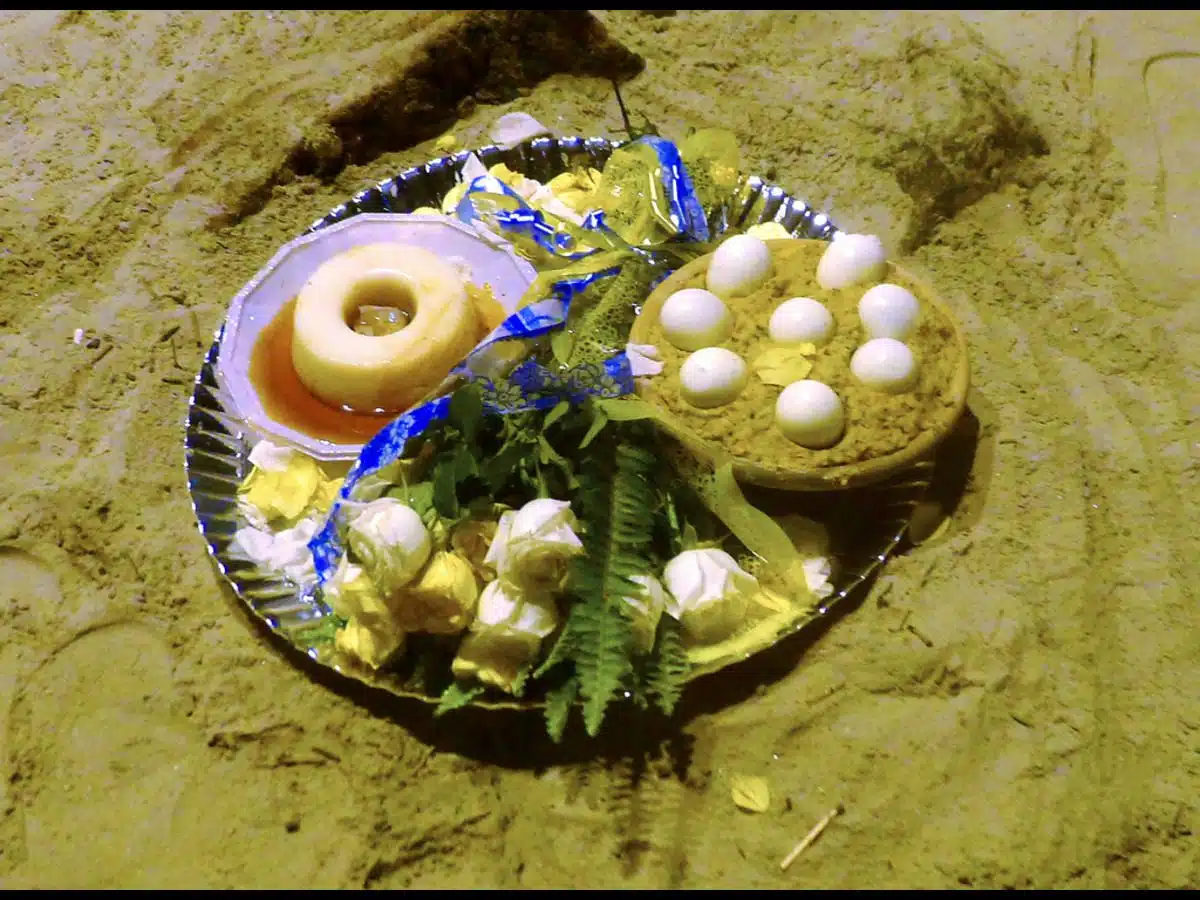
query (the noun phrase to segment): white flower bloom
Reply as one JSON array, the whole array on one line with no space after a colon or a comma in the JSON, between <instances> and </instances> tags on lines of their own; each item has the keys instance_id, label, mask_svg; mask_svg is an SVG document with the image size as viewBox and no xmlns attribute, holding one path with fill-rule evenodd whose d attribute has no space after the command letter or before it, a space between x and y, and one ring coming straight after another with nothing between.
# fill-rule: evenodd
<instances>
[{"instance_id":1,"label":"white flower bloom","mask_svg":"<svg viewBox=\"0 0 1200 900\"><path fill-rule=\"evenodd\" d=\"M777 521L791 540L799 553L807 587L818 599L825 599L835 591L831 582L833 571L832 562L829 552L829 537L826 528L820 523L799 515L781 516Z\"/></svg>"},{"instance_id":2,"label":"white flower bloom","mask_svg":"<svg viewBox=\"0 0 1200 900\"><path fill-rule=\"evenodd\" d=\"M510 147L535 137L551 134L550 130L544 125L528 114L520 112L512 112L501 116L492 126L489 132L489 136L496 145L503 147Z\"/></svg>"},{"instance_id":3,"label":"white flower bloom","mask_svg":"<svg viewBox=\"0 0 1200 900\"><path fill-rule=\"evenodd\" d=\"M660 374L664 368L664 363L660 361L659 352L656 346L651 344L640 344L628 343L625 348L625 352L630 364L631 375L635 377L652 376Z\"/></svg>"},{"instance_id":4,"label":"white flower bloom","mask_svg":"<svg viewBox=\"0 0 1200 900\"><path fill-rule=\"evenodd\" d=\"M476 632L489 631L500 633L520 634L542 639L551 633L557 626L557 610L551 598L540 596L531 596L509 591L498 580L488 584L480 596L476 617L472 630Z\"/></svg>"},{"instance_id":5,"label":"white flower bloom","mask_svg":"<svg viewBox=\"0 0 1200 900\"><path fill-rule=\"evenodd\" d=\"M830 580L832 576L832 567L831 560L827 557L813 557L804 560L802 564L807 586L812 593L819 599L824 599L834 594L834 588Z\"/></svg>"},{"instance_id":6,"label":"white flower bloom","mask_svg":"<svg viewBox=\"0 0 1200 900\"><path fill-rule=\"evenodd\" d=\"M728 637L742 622L747 614L749 599L759 592L758 579L741 569L728 553L715 549L683 551L666 565L663 579L670 596L665 611L681 622L686 638L695 643L712 643Z\"/></svg>"},{"instance_id":7,"label":"white flower bloom","mask_svg":"<svg viewBox=\"0 0 1200 900\"><path fill-rule=\"evenodd\" d=\"M318 525L316 519L305 519L293 527L276 532L251 526L241 528L236 532L232 543L233 547L262 568L280 573L300 586L305 586L316 581L314 561L308 543L317 531Z\"/></svg>"},{"instance_id":8,"label":"white flower bloom","mask_svg":"<svg viewBox=\"0 0 1200 900\"><path fill-rule=\"evenodd\" d=\"M473 677L484 683L510 692L521 672L537 658L543 639L555 630L558 624L558 612L553 599L546 595L529 595L509 590L498 580L487 585L480 597L475 619L459 648L451 669L457 678Z\"/></svg>"},{"instance_id":9,"label":"white flower bloom","mask_svg":"<svg viewBox=\"0 0 1200 900\"><path fill-rule=\"evenodd\" d=\"M251 450L248 456L249 462L258 469L269 472L285 472L291 464L294 456L300 452L293 448L275 444L266 440L260 440Z\"/></svg>"},{"instance_id":10,"label":"white flower bloom","mask_svg":"<svg viewBox=\"0 0 1200 900\"><path fill-rule=\"evenodd\" d=\"M569 502L546 498L530 501L519 510L502 513L495 537L483 562L492 568L510 587L522 587L533 581L543 582L561 579L563 563L569 558L583 552L582 542L574 530L578 524Z\"/></svg>"},{"instance_id":11,"label":"white flower bloom","mask_svg":"<svg viewBox=\"0 0 1200 900\"><path fill-rule=\"evenodd\" d=\"M639 590L624 598L624 602L631 608L634 628L634 647L637 652L643 654L648 653L653 649L658 623L669 601L665 590L658 578L650 575L636 575L631 578Z\"/></svg>"},{"instance_id":12,"label":"white flower bloom","mask_svg":"<svg viewBox=\"0 0 1200 900\"><path fill-rule=\"evenodd\" d=\"M348 538L350 546L382 593L388 594L412 581L429 559L432 548L431 537L420 517L412 508L395 498L383 497L363 505L351 514Z\"/></svg>"}]
</instances>

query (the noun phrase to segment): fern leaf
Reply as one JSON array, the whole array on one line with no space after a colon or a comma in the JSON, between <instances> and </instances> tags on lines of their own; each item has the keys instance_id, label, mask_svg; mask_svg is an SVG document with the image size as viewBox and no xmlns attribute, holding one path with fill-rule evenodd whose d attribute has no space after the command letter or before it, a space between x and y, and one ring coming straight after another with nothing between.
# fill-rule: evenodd
<instances>
[{"instance_id":1,"label":"fern leaf","mask_svg":"<svg viewBox=\"0 0 1200 900\"><path fill-rule=\"evenodd\" d=\"M549 693L545 709L548 734L555 743L560 742L570 715L571 709L578 695L579 683L577 678L573 677Z\"/></svg>"},{"instance_id":2,"label":"fern leaf","mask_svg":"<svg viewBox=\"0 0 1200 900\"><path fill-rule=\"evenodd\" d=\"M647 688L659 709L666 715L671 715L685 686L690 666L677 623L665 615L661 622L654 656L647 677Z\"/></svg>"},{"instance_id":3,"label":"fern leaf","mask_svg":"<svg viewBox=\"0 0 1200 900\"><path fill-rule=\"evenodd\" d=\"M635 589L631 577L652 570L648 550L653 537L658 496L654 484L655 456L629 443L618 444L611 452L609 470L592 469L580 497L580 513L588 535L588 553L575 564L573 586L579 600L572 609L563 638L569 641L584 706L584 721L589 735L597 734L609 704L634 672L632 660L633 624L622 603ZM597 454L599 460L606 458L603 452Z\"/></svg>"},{"instance_id":4,"label":"fern leaf","mask_svg":"<svg viewBox=\"0 0 1200 900\"><path fill-rule=\"evenodd\" d=\"M474 699L484 692L485 688L479 685L474 685L465 687L456 682L449 685L441 694L438 705L435 710L435 717L469 705Z\"/></svg>"}]
</instances>

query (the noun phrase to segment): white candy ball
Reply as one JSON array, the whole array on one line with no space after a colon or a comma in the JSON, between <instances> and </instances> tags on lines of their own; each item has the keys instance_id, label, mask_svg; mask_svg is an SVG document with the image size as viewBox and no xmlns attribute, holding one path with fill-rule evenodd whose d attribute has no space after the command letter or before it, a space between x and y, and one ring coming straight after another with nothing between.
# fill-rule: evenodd
<instances>
[{"instance_id":1,"label":"white candy ball","mask_svg":"<svg viewBox=\"0 0 1200 900\"><path fill-rule=\"evenodd\" d=\"M822 256L817 269L817 279L820 286L825 290L839 289L883 278L886 272L886 252L881 241L877 236L860 234L843 234L831 243Z\"/></svg>"},{"instance_id":2,"label":"white candy ball","mask_svg":"<svg viewBox=\"0 0 1200 900\"><path fill-rule=\"evenodd\" d=\"M684 399L693 406L706 409L724 405L734 400L748 384L749 370L743 359L732 351L717 347L707 347L691 354L683 363L680 370L681 393Z\"/></svg>"},{"instance_id":3,"label":"white candy ball","mask_svg":"<svg viewBox=\"0 0 1200 900\"><path fill-rule=\"evenodd\" d=\"M813 380L801 380L788 385L780 394L775 404L775 422L786 437L793 442L810 449L825 449L837 443L843 434L845 422L844 410L839 397L827 384Z\"/></svg>"},{"instance_id":4,"label":"white candy ball","mask_svg":"<svg viewBox=\"0 0 1200 900\"><path fill-rule=\"evenodd\" d=\"M706 290L693 288L678 291L669 296L662 306L659 316L659 322L668 341L681 350L692 351L717 344L727 339L734 329L732 316L722 300L715 294Z\"/></svg>"},{"instance_id":5,"label":"white candy ball","mask_svg":"<svg viewBox=\"0 0 1200 900\"><path fill-rule=\"evenodd\" d=\"M811 298L797 297L781 303L771 315L768 327L769 335L772 341L787 344L810 342L818 345L827 342L834 332L834 319L829 310L821 303Z\"/></svg>"},{"instance_id":6,"label":"white candy ball","mask_svg":"<svg viewBox=\"0 0 1200 900\"><path fill-rule=\"evenodd\" d=\"M748 293L765 281L771 273L772 266L769 246L762 240L747 234L733 236L720 245L714 253L707 269L706 282L709 290L723 298Z\"/></svg>"},{"instance_id":7,"label":"white candy ball","mask_svg":"<svg viewBox=\"0 0 1200 900\"><path fill-rule=\"evenodd\" d=\"M892 338L878 338L867 341L856 350L851 359L850 366L853 375L866 387L883 392L895 394L904 393L912 387L916 379L917 369L916 360L907 345Z\"/></svg>"},{"instance_id":8,"label":"white candy ball","mask_svg":"<svg viewBox=\"0 0 1200 900\"><path fill-rule=\"evenodd\" d=\"M920 313L920 301L909 291L899 285L884 283L872 287L864 293L858 304L858 313L869 338L891 338L902 341L912 334L918 324Z\"/></svg>"}]
</instances>

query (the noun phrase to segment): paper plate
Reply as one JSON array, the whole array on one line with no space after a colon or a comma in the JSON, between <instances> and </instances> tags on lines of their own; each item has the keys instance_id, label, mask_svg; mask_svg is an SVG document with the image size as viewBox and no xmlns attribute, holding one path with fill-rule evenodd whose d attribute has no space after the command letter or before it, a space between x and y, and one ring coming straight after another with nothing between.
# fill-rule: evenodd
<instances>
[{"instance_id":1,"label":"paper plate","mask_svg":"<svg viewBox=\"0 0 1200 900\"><path fill-rule=\"evenodd\" d=\"M313 589L301 589L277 572L264 570L232 550L232 542L240 523L235 492L250 468L248 453L258 435L239 413L231 395L219 382L215 369L228 333L220 329L195 380L186 426L185 469L198 526L216 566L249 610L290 646L349 677L401 696L435 703L450 674L433 672L407 654L394 672L370 673L338 666L329 640L332 620ZM744 660L830 614L888 559L906 532L913 510L928 489L934 464L926 458L886 483L868 489L799 495L773 493L753 498L774 515L799 514L822 521L830 532L835 592L805 615L767 623L753 630L751 639L731 644L694 667L693 678L712 673ZM407 213L420 206L435 205L455 183L455 175L469 154L462 153L417 166L362 192L311 225L307 235L365 213ZM509 149L486 147L475 151L487 167L500 162L541 182L581 164L600 168L620 143L600 138L539 138ZM742 183L726 222L717 228L775 221L797 237L829 239L838 231L826 217L774 185L752 176ZM517 700L486 695L473 705L489 708L528 708L540 704L536 696Z\"/></svg>"}]
</instances>

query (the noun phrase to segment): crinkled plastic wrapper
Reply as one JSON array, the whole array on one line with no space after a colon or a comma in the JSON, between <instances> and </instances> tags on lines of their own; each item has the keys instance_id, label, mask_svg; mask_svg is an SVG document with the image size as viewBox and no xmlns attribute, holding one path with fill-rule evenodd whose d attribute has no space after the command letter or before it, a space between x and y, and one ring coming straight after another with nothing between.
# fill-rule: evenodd
<instances>
[{"instance_id":1,"label":"crinkled plastic wrapper","mask_svg":"<svg viewBox=\"0 0 1200 900\"><path fill-rule=\"evenodd\" d=\"M343 502L356 499L356 486L403 457L407 444L449 413L449 396L456 387L472 382L483 389L485 414L502 415L552 408L564 400L576 406L591 397L619 400L620 419L659 418L661 414L631 395L636 385L624 348L629 326L645 296L689 253L701 256L737 180L737 144L727 132L708 130L691 135L681 148L659 137L643 138L613 151L597 189L598 207L578 226L536 209L496 177L482 174L470 182L454 210L462 221L512 242L543 269L515 311L453 372L436 396L397 418L370 440L349 472L327 521L310 543L319 580L323 585L334 573L344 553L340 519ZM709 508L758 560L798 596L807 596L801 558L786 534L771 518L746 502L726 461L698 458L664 433L662 446Z\"/></svg>"}]
</instances>

